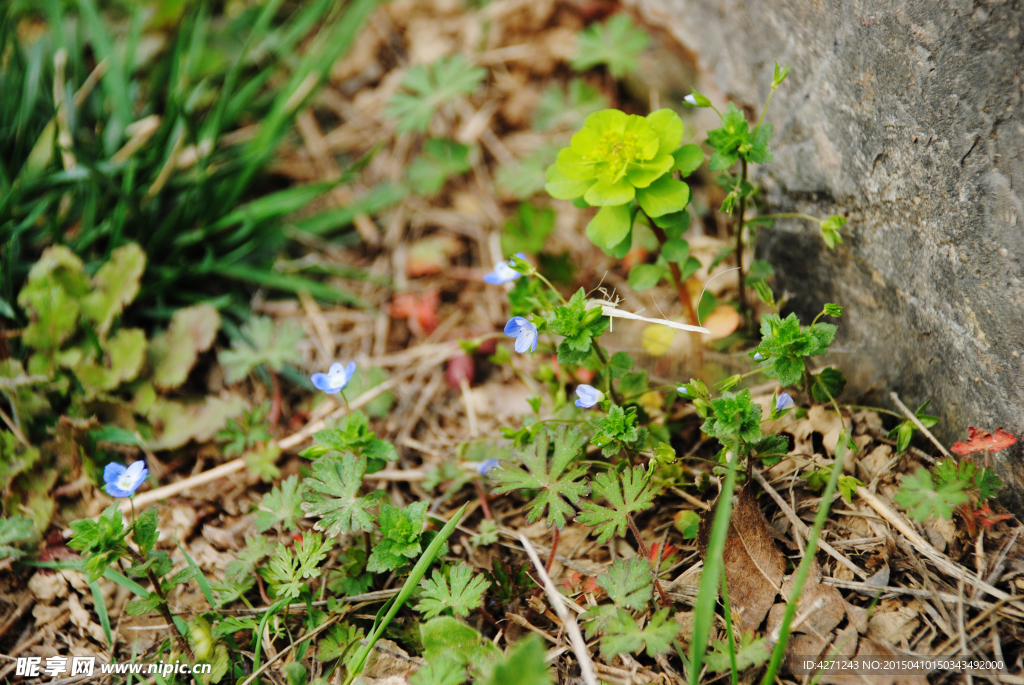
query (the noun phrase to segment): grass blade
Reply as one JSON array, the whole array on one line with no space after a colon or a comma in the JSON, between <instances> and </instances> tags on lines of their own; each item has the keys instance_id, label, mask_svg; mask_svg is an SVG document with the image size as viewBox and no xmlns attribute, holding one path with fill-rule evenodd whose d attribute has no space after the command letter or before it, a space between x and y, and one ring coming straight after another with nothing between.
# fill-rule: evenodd
<instances>
[{"instance_id":1,"label":"grass blade","mask_svg":"<svg viewBox=\"0 0 1024 685\"><path fill-rule=\"evenodd\" d=\"M726 574L724 567L721 570L721 590L727 634L727 647L730 660L730 672L733 685L738 685L738 673L733 625L729 600Z\"/></svg>"},{"instance_id":2,"label":"grass blade","mask_svg":"<svg viewBox=\"0 0 1024 685\"><path fill-rule=\"evenodd\" d=\"M843 468L844 456L848 448L849 439L845 428L840 434L835 453L835 457L831 475L822 497L822 504L818 510L802 561L795 574L793 587L787 602L786 610L779 631L779 637L774 647L768 668L762 680L762 685L773 685L785 655L790 635L790 626L795 616L797 605L814 560L820 534L828 515L832 499L837 488L838 480Z\"/></svg>"},{"instance_id":3,"label":"grass blade","mask_svg":"<svg viewBox=\"0 0 1024 685\"><path fill-rule=\"evenodd\" d=\"M112 640L110 622L108 613L104 598L97 582L89 583L94 600L94 606L109 647L113 644Z\"/></svg>"},{"instance_id":4,"label":"grass blade","mask_svg":"<svg viewBox=\"0 0 1024 685\"><path fill-rule=\"evenodd\" d=\"M364 664L375 644L391 621L418 585L443 545L459 523L468 505L467 503L459 509L431 542L412 570L398 594L382 607L375 622L373 631L351 663L345 685L349 685L361 672ZM380 614L387 611L382 619Z\"/></svg>"},{"instance_id":5,"label":"grass blade","mask_svg":"<svg viewBox=\"0 0 1024 685\"><path fill-rule=\"evenodd\" d=\"M694 685L698 683L714 617L720 578L723 568L723 555L729 528L732 508L732 498L735 487L738 456L733 454L728 463L728 469L715 513L694 609L695 616L690 661L690 684Z\"/></svg>"}]
</instances>

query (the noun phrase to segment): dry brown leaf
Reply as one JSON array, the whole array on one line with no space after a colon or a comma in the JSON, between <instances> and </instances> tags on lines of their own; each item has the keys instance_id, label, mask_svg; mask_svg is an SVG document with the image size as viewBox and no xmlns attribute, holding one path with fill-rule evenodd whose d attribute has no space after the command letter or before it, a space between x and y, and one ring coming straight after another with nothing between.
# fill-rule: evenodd
<instances>
[{"instance_id":1,"label":"dry brown leaf","mask_svg":"<svg viewBox=\"0 0 1024 685\"><path fill-rule=\"evenodd\" d=\"M868 623L867 637L877 642L897 643L903 638L910 639L920 623L919 615L920 609L918 600L912 600L906 604L895 598L889 598L881 601Z\"/></svg>"},{"instance_id":2,"label":"dry brown leaf","mask_svg":"<svg viewBox=\"0 0 1024 685\"><path fill-rule=\"evenodd\" d=\"M734 307L727 305L720 305L711 312L702 323L703 326L711 331L710 339L715 340L724 338L732 334L738 327L741 322L741 316Z\"/></svg>"},{"instance_id":3,"label":"dry brown leaf","mask_svg":"<svg viewBox=\"0 0 1024 685\"><path fill-rule=\"evenodd\" d=\"M815 561L812 566L798 604L797 616L801 616L820 602L820 607L812 611L802 623L794 628L794 632L810 634L818 638L824 638L840 623L846 612L843 597L836 588L821 582L822 577L819 565ZM772 607L768 619L767 629L770 634L780 625L786 608L785 602ZM792 591L793 579L789 577L782 584L781 593L783 597L788 597Z\"/></svg>"},{"instance_id":4,"label":"dry brown leaf","mask_svg":"<svg viewBox=\"0 0 1024 685\"><path fill-rule=\"evenodd\" d=\"M66 580L61 574L57 573L48 574L41 571L32 576L28 583L28 587L39 602L49 602L56 598L68 596L68 585Z\"/></svg>"},{"instance_id":5,"label":"dry brown leaf","mask_svg":"<svg viewBox=\"0 0 1024 685\"><path fill-rule=\"evenodd\" d=\"M785 573L785 559L776 546L765 518L749 489L745 487L740 491L733 510L728 534L723 555L730 604L733 612L739 616L742 623L742 630L757 629L773 605ZM698 543L702 558L706 553L715 507L704 513L698 535Z\"/></svg>"}]
</instances>

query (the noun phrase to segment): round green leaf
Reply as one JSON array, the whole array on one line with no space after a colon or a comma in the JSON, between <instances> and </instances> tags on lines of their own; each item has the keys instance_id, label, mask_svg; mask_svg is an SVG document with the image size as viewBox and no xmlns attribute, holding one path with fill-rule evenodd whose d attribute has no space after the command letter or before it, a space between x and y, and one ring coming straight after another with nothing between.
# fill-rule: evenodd
<instances>
[{"instance_id":1,"label":"round green leaf","mask_svg":"<svg viewBox=\"0 0 1024 685\"><path fill-rule=\"evenodd\" d=\"M670 174L665 174L645 188L638 188L636 192L636 198L639 204L650 217L657 217L671 213L680 211L685 208L689 200L689 187L684 182L673 179Z\"/></svg>"},{"instance_id":2,"label":"round green leaf","mask_svg":"<svg viewBox=\"0 0 1024 685\"><path fill-rule=\"evenodd\" d=\"M675 169L681 172L682 176L687 176L693 173L704 162L704 154L701 148L695 144L687 144L672 153L675 160Z\"/></svg>"},{"instance_id":3,"label":"round green leaf","mask_svg":"<svg viewBox=\"0 0 1024 685\"><path fill-rule=\"evenodd\" d=\"M697 258L690 256L683 265L681 269L681 279L684 281L691 277L701 267L701 263Z\"/></svg>"},{"instance_id":4,"label":"round green leaf","mask_svg":"<svg viewBox=\"0 0 1024 685\"><path fill-rule=\"evenodd\" d=\"M654 287L661 279L664 273L663 267L652 264L642 264L634 267L630 270L628 278L629 285L636 291L642 291Z\"/></svg>"},{"instance_id":5,"label":"round green leaf","mask_svg":"<svg viewBox=\"0 0 1024 685\"><path fill-rule=\"evenodd\" d=\"M683 262L689 257L689 245L687 241L680 238L667 241L662 247L661 252L662 256L667 260L671 262Z\"/></svg>"},{"instance_id":6,"label":"round green leaf","mask_svg":"<svg viewBox=\"0 0 1024 685\"><path fill-rule=\"evenodd\" d=\"M557 164L553 164L547 168L545 188L549 194L557 199L569 200L577 198L583 195L589 188L593 184L593 180L578 180L568 177L565 173L560 170Z\"/></svg>"},{"instance_id":7,"label":"round green leaf","mask_svg":"<svg viewBox=\"0 0 1024 685\"><path fill-rule=\"evenodd\" d=\"M629 206L624 204L615 206L606 206L601 208L587 226L586 231L588 238L597 246L603 249L609 250L620 244L630 231L631 226Z\"/></svg>"}]
</instances>

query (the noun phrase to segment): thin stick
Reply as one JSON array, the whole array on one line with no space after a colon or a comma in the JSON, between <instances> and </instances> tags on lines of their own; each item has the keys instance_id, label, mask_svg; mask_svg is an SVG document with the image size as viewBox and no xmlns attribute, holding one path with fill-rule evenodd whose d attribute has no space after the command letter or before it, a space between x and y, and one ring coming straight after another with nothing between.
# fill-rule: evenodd
<instances>
[{"instance_id":1,"label":"thin stick","mask_svg":"<svg viewBox=\"0 0 1024 685\"><path fill-rule=\"evenodd\" d=\"M803 521L798 518L793 510L763 476L760 472L755 469L751 471L754 478L779 506L782 511L790 522L806 540L810 538L810 530ZM818 540L818 546L824 551L859 577L866 580L868 575L841 553L823 540Z\"/></svg>"},{"instance_id":2,"label":"thin stick","mask_svg":"<svg viewBox=\"0 0 1024 685\"><path fill-rule=\"evenodd\" d=\"M191 477L183 479L159 488L139 494L135 498L140 508L228 476L246 467L246 460L242 457ZM281 440L277 443L283 451L301 444L313 433L325 427L328 422L348 413L349 409L343 406L323 419L308 425L296 433ZM358 409L399 383L403 378L397 376L365 392L349 404L352 409ZM122 503L121 508L124 513L130 510L130 504ZM382 479L382 471L373 475L375 479Z\"/></svg>"},{"instance_id":3,"label":"thin stick","mask_svg":"<svg viewBox=\"0 0 1024 685\"><path fill-rule=\"evenodd\" d=\"M982 590L991 596L1011 602L1016 609L1024 610L1024 605L1017 598L982 581L938 551L927 542L904 520L876 496L863 486L859 486L856 493L869 504L877 513L896 529L922 554L945 573L969 583Z\"/></svg>"},{"instance_id":4,"label":"thin stick","mask_svg":"<svg viewBox=\"0 0 1024 685\"><path fill-rule=\"evenodd\" d=\"M555 526L553 530L552 544L547 561L545 565L545 572L549 574L555 558L560 536L560 530Z\"/></svg>"},{"instance_id":5,"label":"thin stick","mask_svg":"<svg viewBox=\"0 0 1024 685\"><path fill-rule=\"evenodd\" d=\"M896 392L891 392L890 397L897 406L907 417L924 435L928 437L944 456L948 458L952 458L952 456L947 450L928 429L920 421L912 411L901 401Z\"/></svg>"},{"instance_id":6,"label":"thin stick","mask_svg":"<svg viewBox=\"0 0 1024 685\"><path fill-rule=\"evenodd\" d=\"M607 304L602 304L602 315L614 318L622 318L647 322L687 331L709 334L713 332L705 327L687 325L665 319L649 318L632 313L619 310L614 306Z\"/></svg>"},{"instance_id":7,"label":"thin stick","mask_svg":"<svg viewBox=\"0 0 1024 685\"><path fill-rule=\"evenodd\" d=\"M544 568L534 546L523 534L519 533L519 539L535 567L542 581L550 603L558 615L569 634L572 647L579 664L583 680L586 685L599 685L586 643L574 617L569 612L563 602L560 594Z\"/></svg>"}]
</instances>

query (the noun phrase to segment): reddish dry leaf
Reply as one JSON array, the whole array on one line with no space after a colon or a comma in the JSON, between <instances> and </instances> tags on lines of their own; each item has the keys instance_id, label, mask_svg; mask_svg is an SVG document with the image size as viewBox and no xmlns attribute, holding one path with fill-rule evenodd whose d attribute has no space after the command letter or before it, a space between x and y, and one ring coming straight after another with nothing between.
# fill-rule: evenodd
<instances>
[{"instance_id":1,"label":"reddish dry leaf","mask_svg":"<svg viewBox=\"0 0 1024 685\"><path fill-rule=\"evenodd\" d=\"M410 328L416 335L421 336L429 335L439 324L438 308L440 301L440 294L435 290L429 290L421 296L414 293L404 293L396 294L392 302L390 313L393 318L400 319L408 319Z\"/></svg>"},{"instance_id":2,"label":"reddish dry leaf","mask_svg":"<svg viewBox=\"0 0 1024 685\"><path fill-rule=\"evenodd\" d=\"M1016 443L1016 437L1000 428L996 429L995 433L991 434L984 430L969 425L969 438L967 443L958 442L951 447L952 451L960 455L968 455L983 451L997 453Z\"/></svg>"},{"instance_id":3,"label":"reddish dry leaf","mask_svg":"<svg viewBox=\"0 0 1024 685\"><path fill-rule=\"evenodd\" d=\"M454 389L459 389L464 380L471 386L474 379L475 373L475 368L473 358L468 355L461 355L451 359L448 363L446 368L445 377L449 385Z\"/></svg>"},{"instance_id":4,"label":"reddish dry leaf","mask_svg":"<svg viewBox=\"0 0 1024 685\"><path fill-rule=\"evenodd\" d=\"M1013 515L1008 513L1000 514L995 514L991 509L988 504L983 504L974 514L977 520L986 528L990 528L1000 521L1012 519Z\"/></svg>"}]
</instances>

